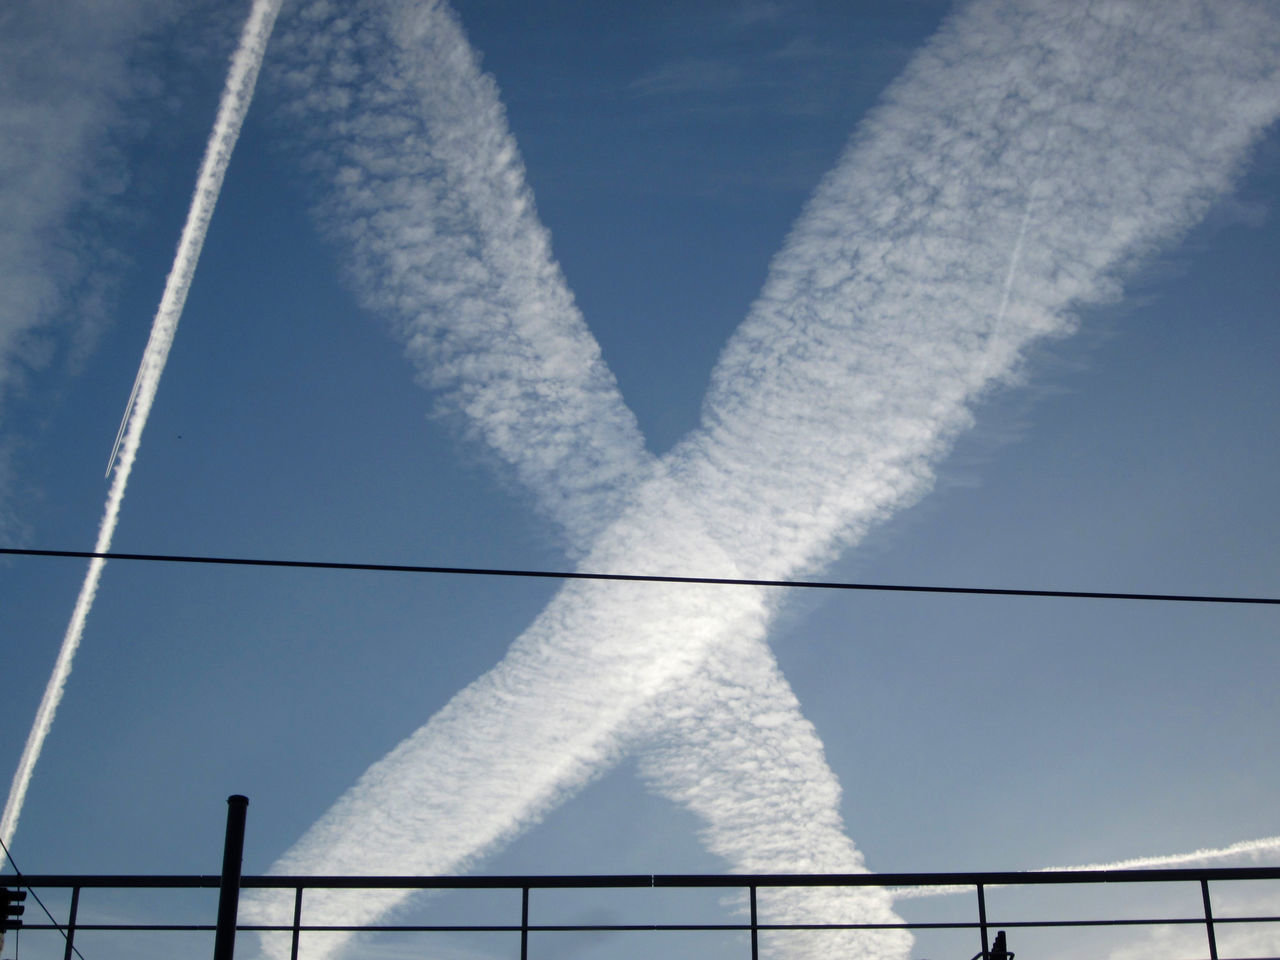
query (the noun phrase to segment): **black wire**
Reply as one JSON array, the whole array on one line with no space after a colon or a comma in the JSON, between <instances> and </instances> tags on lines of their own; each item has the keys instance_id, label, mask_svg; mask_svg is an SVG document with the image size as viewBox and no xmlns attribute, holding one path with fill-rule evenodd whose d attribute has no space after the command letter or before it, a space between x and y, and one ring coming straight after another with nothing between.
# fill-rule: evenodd
<instances>
[{"instance_id":1,"label":"black wire","mask_svg":"<svg viewBox=\"0 0 1280 960\"><path fill-rule=\"evenodd\" d=\"M63 936L70 944L70 938L66 930L56 920L34 889L24 882L18 884L27 890L48 918L50 922ZM5 842L0 837L0 846L9 862L12 866L17 880L22 881L23 875ZM82 960L86 960L73 943L70 949ZM17 935L21 928L15 928L15 955L16 951ZM0 881L4 880L0 876Z\"/></svg>"},{"instance_id":2,"label":"black wire","mask_svg":"<svg viewBox=\"0 0 1280 960\"><path fill-rule=\"evenodd\" d=\"M0 555L29 556L178 563L434 574L467 575L574 580L641 582L872 591L1060 598L1273 605L1280 604L1280 598L1204 595L937 586L819 581L753 579L664 575L602 573L343 562L290 560L36 549L0 548Z\"/></svg>"}]
</instances>

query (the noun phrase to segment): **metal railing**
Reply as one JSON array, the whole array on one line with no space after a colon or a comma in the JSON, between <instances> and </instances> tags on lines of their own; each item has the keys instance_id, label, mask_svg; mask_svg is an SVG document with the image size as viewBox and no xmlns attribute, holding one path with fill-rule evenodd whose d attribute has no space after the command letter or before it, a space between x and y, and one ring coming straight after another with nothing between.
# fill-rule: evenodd
<instances>
[{"instance_id":1,"label":"metal railing","mask_svg":"<svg viewBox=\"0 0 1280 960\"><path fill-rule=\"evenodd\" d=\"M1225 925L1280 923L1280 914L1215 916L1210 885L1230 881L1279 881L1280 867L826 875L689 875L381 877L253 876L240 878L240 888L293 891L293 922L277 925L238 924L237 930L290 934L293 960L298 960L301 935L309 933L488 933L518 935L520 960L528 960L531 935L574 932L717 931L746 934L753 960L759 955L761 933L777 935L792 931L835 930L969 930L979 957L993 958L990 934L997 929L1016 931L1053 928L1202 926L1204 958L1219 960L1217 931ZM889 923L761 922L756 902L762 889L866 887L892 888L900 893L918 888L966 888L977 913L970 919ZM302 922L306 892L325 890L371 891L387 889L426 891L486 890L519 893L519 915L504 923L361 924L351 925ZM705 923L539 923L531 915L530 892L552 890L622 890L638 888L675 890L718 889L744 897L746 909L741 922ZM1177 916L1029 918L988 915L987 892L994 888L1029 888L1047 885L1097 885L1174 884L1198 886L1201 910ZM92 890L218 889L223 878L215 875L154 876L26 875L0 877L1 885L67 893L65 922L25 923L23 931L62 931L66 936L64 960L72 960L77 935L89 931L143 932L215 931L214 923L84 923L80 917L81 893ZM1024 949L1023 960L1034 960Z\"/></svg>"}]
</instances>

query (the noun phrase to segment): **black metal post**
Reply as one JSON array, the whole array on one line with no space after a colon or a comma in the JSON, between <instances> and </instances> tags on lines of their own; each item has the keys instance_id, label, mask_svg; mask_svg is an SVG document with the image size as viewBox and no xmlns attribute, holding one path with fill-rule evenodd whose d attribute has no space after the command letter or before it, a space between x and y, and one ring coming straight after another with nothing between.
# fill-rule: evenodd
<instances>
[{"instance_id":1,"label":"black metal post","mask_svg":"<svg viewBox=\"0 0 1280 960\"><path fill-rule=\"evenodd\" d=\"M527 960L528 954L529 912L529 898L530 888L526 886L522 888L522 909L521 932L521 960Z\"/></svg>"},{"instance_id":2,"label":"black metal post","mask_svg":"<svg viewBox=\"0 0 1280 960\"><path fill-rule=\"evenodd\" d=\"M1199 882L1201 887L1210 955L1211 960L1218 960L1218 956L1214 924L1209 891L1207 880L1203 879Z\"/></svg>"},{"instance_id":3,"label":"black metal post","mask_svg":"<svg viewBox=\"0 0 1280 960\"><path fill-rule=\"evenodd\" d=\"M295 898L293 918L293 925L291 935L291 960L298 960L298 956L300 939L300 925L302 908L303 890L303 886L298 886L295 891Z\"/></svg>"},{"instance_id":4,"label":"black metal post","mask_svg":"<svg viewBox=\"0 0 1280 960\"><path fill-rule=\"evenodd\" d=\"M982 960L989 960L990 953L984 885L978 882L977 889L981 938Z\"/></svg>"},{"instance_id":5,"label":"black metal post","mask_svg":"<svg viewBox=\"0 0 1280 960\"><path fill-rule=\"evenodd\" d=\"M246 819L248 798L241 795L233 795L227 798L228 808L213 960L233 960Z\"/></svg>"},{"instance_id":6,"label":"black metal post","mask_svg":"<svg viewBox=\"0 0 1280 960\"><path fill-rule=\"evenodd\" d=\"M71 960L74 949L74 941L78 912L78 903L81 887L73 887L70 904L68 921L65 933L66 939L64 953L64 960Z\"/></svg>"},{"instance_id":7,"label":"black metal post","mask_svg":"<svg viewBox=\"0 0 1280 960\"><path fill-rule=\"evenodd\" d=\"M752 960L758 960L758 924L757 901L757 886L751 885L749 889L750 906L751 942L751 956Z\"/></svg>"}]
</instances>

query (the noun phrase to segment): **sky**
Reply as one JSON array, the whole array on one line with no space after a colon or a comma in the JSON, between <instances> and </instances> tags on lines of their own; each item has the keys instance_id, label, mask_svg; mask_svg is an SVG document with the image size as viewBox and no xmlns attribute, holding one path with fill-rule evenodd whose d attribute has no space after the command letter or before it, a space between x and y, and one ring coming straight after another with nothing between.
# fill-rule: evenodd
<instances>
[{"instance_id":1,"label":"sky","mask_svg":"<svg viewBox=\"0 0 1280 960\"><path fill-rule=\"evenodd\" d=\"M109 492L108 462L206 156L228 162L170 350L128 477L112 548L131 552L1077 590L1276 596L1276 383L1280 21L1267 4L1142 4L692 3L634 6L488 2L284 3L232 155L220 100L251 4L134 0L116 5L14 3L0 21L0 530L8 546L91 549ZM601 584L109 562L11 841L27 873L191 873L216 871L227 794L250 796L246 873L566 873L1032 869L1177 854L1275 836L1276 619L1268 607ZM3 559L5 769L15 769L86 573L82 560ZM924 902L832 895L821 907L854 918L914 917ZM885 936L854 943L857 955L929 957L944 945ZM437 906L336 900L324 906L356 919ZM1129 960L1156 948L1137 934L1107 949ZM1277 847L1216 862L1276 864ZM487 941L467 942L440 955L489 957ZM568 915L614 916L615 905L580 902ZM777 955L824 954L798 938ZM815 904L767 904L782 919Z\"/></svg>"}]
</instances>

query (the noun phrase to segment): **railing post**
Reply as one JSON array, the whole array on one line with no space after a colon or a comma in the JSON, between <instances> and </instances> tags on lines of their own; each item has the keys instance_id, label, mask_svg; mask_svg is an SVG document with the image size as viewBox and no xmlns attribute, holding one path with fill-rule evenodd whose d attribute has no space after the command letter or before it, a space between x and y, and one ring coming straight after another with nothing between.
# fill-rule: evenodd
<instances>
[{"instance_id":1,"label":"railing post","mask_svg":"<svg viewBox=\"0 0 1280 960\"><path fill-rule=\"evenodd\" d=\"M758 925L757 902L757 888L754 884L749 887L750 926L751 925L750 935L751 939L751 956L752 960L758 960Z\"/></svg>"},{"instance_id":2,"label":"railing post","mask_svg":"<svg viewBox=\"0 0 1280 960\"><path fill-rule=\"evenodd\" d=\"M987 915L986 910L984 884L978 883L977 888L982 956L983 960L990 960Z\"/></svg>"},{"instance_id":3,"label":"railing post","mask_svg":"<svg viewBox=\"0 0 1280 960\"><path fill-rule=\"evenodd\" d=\"M1218 956L1214 924L1208 882L1205 878L1200 880L1210 955L1210 960L1218 960Z\"/></svg>"},{"instance_id":4,"label":"railing post","mask_svg":"<svg viewBox=\"0 0 1280 960\"><path fill-rule=\"evenodd\" d=\"M297 960L298 956L300 939L300 926L303 892L303 888L300 884L295 890L295 899L291 937L291 960Z\"/></svg>"},{"instance_id":5,"label":"railing post","mask_svg":"<svg viewBox=\"0 0 1280 960\"><path fill-rule=\"evenodd\" d=\"M529 910L529 899L530 889L527 885L522 888L522 909L521 932L521 960L527 960L528 954Z\"/></svg>"},{"instance_id":6,"label":"railing post","mask_svg":"<svg viewBox=\"0 0 1280 960\"><path fill-rule=\"evenodd\" d=\"M67 924L65 934L66 938L64 950L64 960L71 960L74 949L74 939L76 928L78 912L78 903L81 887L75 886L72 891Z\"/></svg>"},{"instance_id":7,"label":"railing post","mask_svg":"<svg viewBox=\"0 0 1280 960\"><path fill-rule=\"evenodd\" d=\"M227 798L228 808L213 960L232 960L234 952L245 826L248 798L241 795L233 795Z\"/></svg>"}]
</instances>

